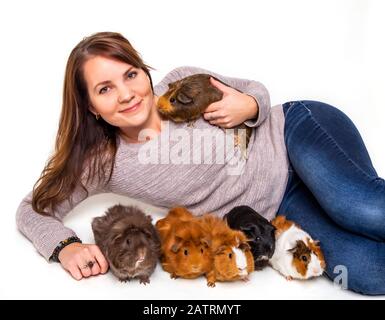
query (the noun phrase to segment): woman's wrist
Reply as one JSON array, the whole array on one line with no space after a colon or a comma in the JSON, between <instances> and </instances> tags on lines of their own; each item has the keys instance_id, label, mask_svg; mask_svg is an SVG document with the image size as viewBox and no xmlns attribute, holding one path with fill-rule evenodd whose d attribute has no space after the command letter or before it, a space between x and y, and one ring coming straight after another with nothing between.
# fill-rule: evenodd
<instances>
[{"instance_id":1,"label":"woman's wrist","mask_svg":"<svg viewBox=\"0 0 385 320\"><path fill-rule=\"evenodd\" d=\"M255 98L253 96L247 95L248 99L249 97L248 112L249 110L248 115L246 120L254 119L254 120L258 118L259 111L259 107L257 102Z\"/></svg>"},{"instance_id":2,"label":"woman's wrist","mask_svg":"<svg viewBox=\"0 0 385 320\"><path fill-rule=\"evenodd\" d=\"M82 242L79 237L73 236L72 236L60 242L58 246L55 249L53 253L50 258L50 260L56 262L60 262L59 257L59 255L62 249L69 245L73 243L82 243Z\"/></svg>"}]
</instances>

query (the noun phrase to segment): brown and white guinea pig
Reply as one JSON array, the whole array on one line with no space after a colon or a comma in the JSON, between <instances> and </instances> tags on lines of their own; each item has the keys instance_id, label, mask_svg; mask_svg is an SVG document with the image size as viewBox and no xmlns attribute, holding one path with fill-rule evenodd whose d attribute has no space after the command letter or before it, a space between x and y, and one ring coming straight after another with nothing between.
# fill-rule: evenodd
<instances>
[{"instance_id":1,"label":"brown and white guinea pig","mask_svg":"<svg viewBox=\"0 0 385 320\"><path fill-rule=\"evenodd\" d=\"M199 217L199 220L205 232L210 234L212 261L212 269L207 278L207 286L214 287L216 281L233 281L241 279L247 281L249 273L254 272L254 260L246 237L243 232L237 230L233 230L228 226L226 222L212 214L205 214Z\"/></svg>"},{"instance_id":2,"label":"brown and white guinea pig","mask_svg":"<svg viewBox=\"0 0 385 320\"><path fill-rule=\"evenodd\" d=\"M180 207L171 210L166 217L157 221L156 226L161 236L161 263L164 270L170 273L171 278L175 279L179 277L189 279L196 278L209 272L211 268L211 257L209 249L209 239L194 216L184 208Z\"/></svg>"},{"instance_id":3,"label":"brown and white guinea pig","mask_svg":"<svg viewBox=\"0 0 385 320\"><path fill-rule=\"evenodd\" d=\"M162 116L175 122L187 122L191 123L200 117L207 107L212 103L221 100L223 96L223 92L210 83L210 79L211 75L201 73L188 76L180 80L168 84L169 88L167 92L160 96L157 103L157 107L159 112ZM245 130L245 144L243 152L245 152L247 148L252 132L252 128L242 124L234 128L235 134L235 145L240 145L240 135L237 129L241 129ZM215 77L212 77L215 79L226 85L227 85Z\"/></svg>"},{"instance_id":4,"label":"brown and white guinea pig","mask_svg":"<svg viewBox=\"0 0 385 320\"><path fill-rule=\"evenodd\" d=\"M285 276L287 280L298 279L308 279L312 277L316 277L322 275L326 265L325 260L318 241L313 240L309 234L304 231L295 223L286 219L285 216L277 216L272 222L276 229L276 247L273 255L269 262L271 266Z\"/></svg>"},{"instance_id":5,"label":"brown and white guinea pig","mask_svg":"<svg viewBox=\"0 0 385 320\"><path fill-rule=\"evenodd\" d=\"M153 225L151 216L147 215L138 208L134 206L124 206L119 204L111 207L107 210L105 216L94 218L92 222L92 228L94 235L95 241L105 256L113 273L117 276L120 281L126 281L135 278L139 279L141 283L145 284L150 282L149 278L155 268L160 256L160 239L157 230Z\"/></svg>"}]
</instances>

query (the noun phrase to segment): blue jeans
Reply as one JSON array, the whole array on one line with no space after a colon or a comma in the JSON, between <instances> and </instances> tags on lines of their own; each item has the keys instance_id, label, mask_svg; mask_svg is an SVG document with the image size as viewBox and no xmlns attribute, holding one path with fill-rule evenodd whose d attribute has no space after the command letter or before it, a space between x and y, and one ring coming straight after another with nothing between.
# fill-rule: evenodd
<instances>
[{"instance_id":1,"label":"blue jeans","mask_svg":"<svg viewBox=\"0 0 385 320\"><path fill-rule=\"evenodd\" d=\"M337 283L350 290L370 295L385 294L385 181L377 175L362 139L356 127L346 115L335 107L316 101L296 101L283 104L285 119L285 141L290 162L288 183L278 213L296 222L315 239L319 239L326 261L326 275Z\"/></svg>"}]
</instances>

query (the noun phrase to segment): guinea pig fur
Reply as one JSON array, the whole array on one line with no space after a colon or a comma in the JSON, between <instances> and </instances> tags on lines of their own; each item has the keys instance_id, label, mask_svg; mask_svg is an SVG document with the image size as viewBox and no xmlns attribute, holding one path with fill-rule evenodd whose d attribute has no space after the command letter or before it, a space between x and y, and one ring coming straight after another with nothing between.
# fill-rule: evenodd
<instances>
[{"instance_id":1,"label":"guinea pig fur","mask_svg":"<svg viewBox=\"0 0 385 320\"><path fill-rule=\"evenodd\" d=\"M149 278L155 268L160 256L160 239L157 230L152 224L152 220L151 216L147 215L135 206L124 206L119 204L109 208L104 216L100 217L94 218L92 222L92 228L94 235L95 241L108 261L111 270L120 281L126 281L137 277L141 283L145 284L150 282Z\"/></svg>"},{"instance_id":2,"label":"guinea pig fur","mask_svg":"<svg viewBox=\"0 0 385 320\"><path fill-rule=\"evenodd\" d=\"M254 260L246 237L241 231L233 230L226 224L226 222L212 214L205 214L199 218L199 220L205 232L210 234L211 250L213 264L211 272L207 275L208 286L214 287L216 281L232 281L241 279L247 281L249 273L254 272Z\"/></svg>"},{"instance_id":3,"label":"guinea pig fur","mask_svg":"<svg viewBox=\"0 0 385 320\"><path fill-rule=\"evenodd\" d=\"M211 268L211 257L209 249L209 239L203 231L200 225L192 215L185 209L180 207L170 211L166 217L157 221L156 225L161 235L161 246L162 252L161 259L161 263L164 270L170 273L171 278L175 279L179 277L189 279L196 278L209 272Z\"/></svg>"},{"instance_id":4,"label":"guinea pig fur","mask_svg":"<svg viewBox=\"0 0 385 320\"><path fill-rule=\"evenodd\" d=\"M157 103L157 107L159 112L164 118L169 119L175 122L189 122L191 124L200 117L207 107L212 103L221 100L223 96L223 92L210 83L210 74L195 74L169 84L169 88L167 92L160 96ZM234 127L235 135L234 140L236 145L241 145L241 149L245 155L246 151L253 129L243 124ZM245 146L241 144L240 133L239 129L243 129L245 133ZM226 85L227 85L215 77L212 77Z\"/></svg>"},{"instance_id":5,"label":"guinea pig fur","mask_svg":"<svg viewBox=\"0 0 385 320\"><path fill-rule=\"evenodd\" d=\"M230 228L242 231L249 240L248 240L254 259L256 270L260 270L268 265L268 261L273 255L275 248L275 227L266 219L259 214L249 206L238 206L229 211L224 217L224 219L230 227Z\"/></svg>"},{"instance_id":6,"label":"guinea pig fur","mask_svg":"<svg viewBox=\"0 0 385 320\"><path fill-rule=\"evenodd\" d=\"M194 217L191 212L190 212L184 207L175 207L170 210L165 218L161 219L158 220L155 225L158 231L162 241L163 240L164 240L167 235L169 234L172 224L172 222L191 221Z\"/></svg>"},{"instance_id":7,"label":"guinea pig fur","mask_svg":"<svg viewBox=\"0 0 385 320\"><path fill-rule=\"evenodd\" d=\"M276 227L276 247L273 255L269 262L271 266L285 276L287 280L298 279L308 279L312 277L316 277L322 275L326 265L325 260L318 241L314 241L309 234L302 230L298 225L293 222L288 220L283 216L278 216L272 220L272 224Z\"/></svg>"}]
</instances>

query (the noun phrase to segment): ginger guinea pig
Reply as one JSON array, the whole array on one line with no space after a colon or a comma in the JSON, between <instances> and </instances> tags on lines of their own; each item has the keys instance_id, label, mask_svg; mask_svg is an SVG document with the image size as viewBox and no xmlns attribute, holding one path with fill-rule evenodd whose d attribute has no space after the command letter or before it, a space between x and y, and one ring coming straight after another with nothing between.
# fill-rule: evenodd
<instances>
[{"instance_id":1,"label":"ginger guinea pig","mask_svg":"<svg viewBox=\"0 0 385 320\"><path fill-rule=\"evenodd\" d=\"M287 280L298 279L308 279L312 277L316 277L322 275L326 265L325 260L318 241L314 241L309 234L302 230L298 225L293 222L288 220L283 216L278 216L272 220L272 224L276 227L276 247L273 255L269 262L271 266L285 276Z\"/></svg>"},{"instance_id":2,"label":"ginger guinea pig","mask_svg":"<svg viewBox=\"0 0 385 320\"><path fill-rule=\"evenodd\" d=\"M268 265L268 261L273 255L275 248L275 227L266 219L259 214L249 206L238 206L229 211L223 218L231 228L242 231L249 240L248 242L251 248L251 251L253 255L255 264L255 269L260 270Z\"/></svg>"},{"instance_id":3,"label":"ginger guinea pig","mask_svg":"<svg viewBox=\"0 0 385 320\"><path fill-rule=\"evenodd\" d=\"M212 214L205 214L198 219L205 231L205 232L210 234L212 261L212 269L207 278L207 286L214 287L216 281L233 281L241 279L247 281L249 273L254 272L254 260L246 237L241 231L233 230L226 224L226 222Z\"/></svg>"},{"instance_id":4,"label":"ginger guinea pig","mask_svg":"<svg viewBox=\"0 0 385 320\"><path fill-rule=\"evenodd\" d=\"M149 278L155 268L160 256L160 239L157 231L153 225L151 216L144 214L138 207L131 206L115 205L107 210L105 216L94 218L92 222L92 228L94 235L95 241L105 256L113 273L117 276L120 281L126 281L137 277L141 283L145 284L150 282Z\"/></svg>"},{"instance_id":5,"label":"ginger guinea pig","mask_svg":"<svg viewBox=\"0 0 385 320\"><path fill-rule=\"evenodd\" d=\"M175 279L179 277L189 279L196 278L209 272L211 267L211 257L209 249L209 240L207 236L203 231L200 225L192 215L185 209L180 207L170 211L168 215L163 219L158 220L156 225L161 235L161 249L162 253L161 258L161 263L164 270L170 273L171 278Z\"/></svg>"},{"instance_id":6,"label":"ginger guinea pig","mask_svg":"<svg viewBox=\"0 0 385 320\"><path fill-rule=\"evenodd\" d=\"M186 208L182 207L175 207L170 210L165 218L161 219L158 220L155 225L160 235L162 241L168 235L173 222L189 221L193 219L194 219L194 217L191 212L189 212Z\"/></svg>"},{"instance_id":7,"label":"ginger guinea pig","mask_svg":"<svg viewBox=\"0 0 385 320\"><path fill-rule=\"evenodd\" d=\"M210 83L210 74L195 74L169 84L168 83L169 88L166 93L159 97L157 104L158 111L162 116L175 122L188 122L191 124L200 117L207 107L212 103L221 100L223 96L223 92ZM236 145L240 145L244 156L252 133L252 129L244 124L240 124L234 128L235 134L234 140ZM239 128L245 130L245 146L241 142ZM227 85L215 77L212 77L226 85Z\"/></svg>"}]
</instances>

